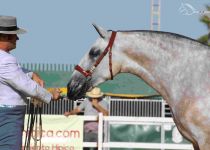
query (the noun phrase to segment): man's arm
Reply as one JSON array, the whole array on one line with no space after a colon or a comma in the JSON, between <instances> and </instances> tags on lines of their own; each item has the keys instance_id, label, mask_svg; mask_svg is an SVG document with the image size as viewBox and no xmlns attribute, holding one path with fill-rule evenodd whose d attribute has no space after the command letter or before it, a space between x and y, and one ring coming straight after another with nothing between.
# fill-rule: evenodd
<instances>
[{"instance_id":1,"label":"man's arm","mask_svg":"<svg viewBox=\"0 0 210 150\"><path fill-rule=\"evenodd\" d=\"M99 111L97 112L103 112L101 113L105 116L108 116L109 115L108 110L107 110L99 104L97 99L93 99L92 101L92 105Z\"/></svg>"},{"instance_id":2,"label":"man's arm","mask_svg":"<svg viewBox=\"0 0 210 150\"><path fill-rule=\"evenodd\" d=\"M56 99L56 97L58 98L60 93L59 89L54 90L52 93L52 94L45 89L29 78L30 77L26 75L18 65L16 59L13 57L6 57L1 65L0 70L0 75L2 79L2 80L15 89L24 94L27 96L35 97L36 98L41 100L46 103L48 103L52 100L50 99Z\"/></svg>"},{"instance_id":3,"label":"man's arm","mask_svg":"<svg viewBox=\"0 0 210 150\"><path fill-rule=\"evenodd\" d=\"M23 72L33 80L38 83L41 87L44 87L44 82L38 74L29 70L22 67L21 67Z\"/></svg>"},{"instance_id":4,"label":"man's arm","mask_svg":"<svg viewBox=\"0 0 210 150\"><path fill-rule=\"evenodd\" d=\"M86 105L87 99L86 99L80 103L80 105L71 111L69 112L65 112L64 115L67 116L71 115L75 115L79 113L83 110L84 110Z\"/></svg>"},{"instance_id":5,"label":"man's arm","mask_svg":"<svg viewBox=\"0 0 210 150\"><path fill-rule=\"evenodd\" d=\"M25 68L24 68L19 65L18 65L22 70L25 74L31 78L32 78L33 72Z\"/></svg>"},{"instance_id":6,"label":"man's arm","mask_svg":"<svg viewBox=\"0 0 210 150\"><path fill-rule=\"evenodd\" d=\"M43 86L45 85L43 80L41 78L37 73L33 72L32 76L32 80L33 80L38 83L41 87L45 87Z\"/></svg>"},{"instance_id":7,"label":"man's arm","mask_svg":"<svg viewBox=\"0 0 210 150\"><path fill-rule=\"evenodd\" d=\"M82 111L78 108L80 107L78 107L69 112L65 112L64 115L68 117L70 115L75 115L81 112Z\"/></svg>"}]
</instances>

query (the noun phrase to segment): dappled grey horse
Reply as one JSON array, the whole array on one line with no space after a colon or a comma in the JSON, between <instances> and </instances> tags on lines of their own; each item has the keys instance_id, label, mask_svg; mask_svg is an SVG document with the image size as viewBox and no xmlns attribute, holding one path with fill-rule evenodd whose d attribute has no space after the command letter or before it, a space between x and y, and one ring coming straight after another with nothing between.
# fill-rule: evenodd
<instances>
[{"instance_id":1,"label":"dappled grey horse","mask_svg":"<svg viewBox=\"0 0 210 150\"><path fill-rule=\"evenodd\" d=\"M94 25L100 36L76 67L68 84L68 97L71 99L77 99L82 97L86 91L97 85L110 79L117 74L122 72L134 74L142 79L159 92L169 105L173 114L173 118L179 130L183 136L192 142L195 150L210 150L210 48L207 46L202 44L197 41L181 35L166 32L148 31L116 31L118 32L104 30L103 28Z\"/></svg>"}]
</instances>

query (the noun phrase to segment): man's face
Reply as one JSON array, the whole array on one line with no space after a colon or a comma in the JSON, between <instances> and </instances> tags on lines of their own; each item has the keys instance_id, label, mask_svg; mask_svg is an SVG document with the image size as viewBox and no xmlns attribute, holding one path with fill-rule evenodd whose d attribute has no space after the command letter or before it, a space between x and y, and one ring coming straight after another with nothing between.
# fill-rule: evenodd
<instances>
[{"instance_id":1,"label":"man's face","mask_svg":"<svg viewBox=\"0 0 210 150\"><path fill-rule=\"evenodd\" d=\"M0 42L5 43L3 44L7 46L6 47L7 51L11 51L11 50L16 48L16 41L19 40L18 36L15 34L1 34L0 38Z\"/></svg>"},{"instance_id":2,"label":"man's face","mask_svg":"<svg viewBox=\"0 0 210 150\"><path fill-rule=\"evenodd\" d=\"M100 98L89 98L89 99L91 102L95 101L93 102L98 102L102 99Z\"/></svg>"},{"instance_id":3,"label":"man's face","mask_svg":"<svg viewBox=\"0 0 210 150\"><path fill-rule=\"evenodd\" d=\"M8 36L9 48L11 50L16 48L16 41L20 39L19 38L16 34L11 34Z\"/></svg>"},{"instance_id":4,"label":"man's face","mask_svg":"<svg viewBox=\"0 0 210 150\"><path fill-rule=\"evenodd\" d=\"M98 101L100 99L98 98L91 98L91 100L95 100Z\"/></svg>"}]
</instances>

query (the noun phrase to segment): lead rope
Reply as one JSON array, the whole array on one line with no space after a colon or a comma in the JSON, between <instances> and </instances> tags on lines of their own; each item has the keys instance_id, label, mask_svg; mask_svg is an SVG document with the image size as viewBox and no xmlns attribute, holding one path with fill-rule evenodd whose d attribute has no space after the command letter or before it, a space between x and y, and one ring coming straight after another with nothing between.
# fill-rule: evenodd
<instances>
[{"instance_id":1,"label":"lead rope","mask_svg":"<svg viewBox=\"0 0 210 150\"><path fill-rule=\"evenodd\" d=\"M29 114L28 118L27 127L25 143L24 150L30 150L30 145L31 137L33 138L34 142L34 148L32 149L39 150L41 149L42 128L42 116L41 118L42 110L42 104L39 100L33 99L32 100L30 104L29 110ZM39 145L37 144L39 141ZM38 118L39 116L39 120Z\"/></svg>"},{"instance_id":2,"label":"lead rope","mask_svg":"<svg viewBox=\"0 0 210 150\"><path fill-rule=\"evenodd\" d=\"M28 112L28 117L26 131L26 135L25 139L24 150L28 150L29 147L30 149L30 128L32 121L32 116L34 109L34 107L32 103L30 101L28 109L29 114ZM30 123L30 127L29 125Z\"/></svg>"},{"instance_id":3,"label":"lead rope","mask_svg":"<svg viewBox=\"0 0 210 150\"><path fill-rule=\"evenodd\" d=\"M34 141L34 146L35 150L37 150L41 149L41 145L42 131L42 120L41 116L42 112L42 103L37 103L39 104L35 105L35 111L36 109L35 116L35 127L33 131L35 132L32 133L32 137ZM40 142L39 143L39 144L36 143Z\"/></svg>"}]
</instances>

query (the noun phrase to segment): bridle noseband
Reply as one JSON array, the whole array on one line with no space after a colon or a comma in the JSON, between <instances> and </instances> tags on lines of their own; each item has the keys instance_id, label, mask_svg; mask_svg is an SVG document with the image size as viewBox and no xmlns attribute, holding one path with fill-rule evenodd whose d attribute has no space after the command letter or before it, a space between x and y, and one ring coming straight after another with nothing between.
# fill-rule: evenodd
<instances>
[{"instance_id":1,"label":"bridle noseband","mask_svg":"<svg viewBox=\"0 0 210 150\"><path fill-rule=\"evenodd\" d=\"M113 31L112 32L109 42L107 46L103 52L96 61L94 65L88 70L84 70L83 68L78 65L75 66L75 70L79 71L82 74L87 78L92 76L92 74L96 68L100 63L104 57L108 52L109 50L109 68L111 76L111 80L113 79L112 64L112 48L116 35L117 32Z\"/></svg>"}]
</instances>

